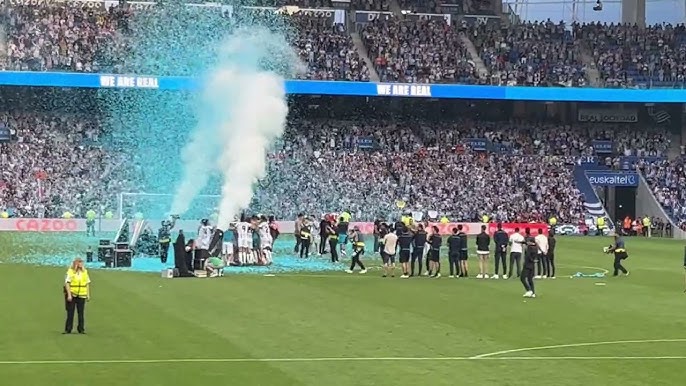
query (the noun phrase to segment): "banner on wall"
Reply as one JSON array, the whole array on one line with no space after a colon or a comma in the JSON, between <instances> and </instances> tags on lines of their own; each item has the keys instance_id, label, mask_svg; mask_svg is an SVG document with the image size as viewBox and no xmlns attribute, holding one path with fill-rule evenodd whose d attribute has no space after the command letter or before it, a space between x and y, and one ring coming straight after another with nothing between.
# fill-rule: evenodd
<instances>
[{"instance_id":1,"label":"banner on wall","mask_svg":"<svg viewBox=\"0 0 686 386\"><path fill-rule=\"evenodd\" d=\"M23 232L86 232L86 219L58 219L14 218L0 220L0 231ZM438 227L440 234L445 235L451 234L453 228L462 225L463 231L470 235L478 235L481 231L482 223L449 223L443 224L436 222L428 225ZM503 229L509 234L513 233L515 228L519 228L523 232L527 227L537 232L537 229L543 229L547 235L548 227L546 223L503 223ZM109 220L100 220L96 222L95 228L102 232L115 232L119 229L120 221L113 219ZM197 232L200 220L178 220L174 231L181 229L188 234ZM358 227L363 234L373 234L374 226L373 222L352 222L349 228ZM282 234L290 234L294 233L294 221L281 221L277 223ZM489 233L493 234L498 226L494 223L489 223L487 228ZM155 230L160 221L150 219L150 224Z\"/></svg>"}]
</instances>

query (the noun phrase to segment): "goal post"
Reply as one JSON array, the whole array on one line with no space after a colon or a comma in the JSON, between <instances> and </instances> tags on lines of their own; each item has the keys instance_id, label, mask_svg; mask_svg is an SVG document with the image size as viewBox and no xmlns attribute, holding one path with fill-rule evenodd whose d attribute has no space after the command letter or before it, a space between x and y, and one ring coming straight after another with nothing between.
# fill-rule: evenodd
<instances>
[{"instance_id":1,"label":"goal post","mask_svg":"<svg viewBox=\"0 0 686 386\"><path fill-rule=\"evenodd\" d=\"M140 193L124 192L119 194L118 211L118 215L120 219L141 217L146 219L157 220L165 219L171 214L170 210L175 196L171 194L155 193ZM198 195L193 200L187 211L179 214L186 219L195 219L199 220L205 218L214 220L218 213L221 196L217 195Z\"/></svg>"}]
</instances>

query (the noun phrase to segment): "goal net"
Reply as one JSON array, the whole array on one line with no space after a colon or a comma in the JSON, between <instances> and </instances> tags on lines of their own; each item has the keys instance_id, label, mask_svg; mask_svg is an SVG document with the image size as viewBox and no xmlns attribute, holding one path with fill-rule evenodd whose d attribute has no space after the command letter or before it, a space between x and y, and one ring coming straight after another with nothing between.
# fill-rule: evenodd
<instances>
[{"instance_id":1,"label":"goal net","mask_svg":"<svg viewBox=\"0 0 686 386\"><path fill-rule=\"evenodd\" d=\"M137 217L154 220L159 220L167 218L171 214L170 211L174 196L170 194L142 193L120 193L119 198L118 211L120 218L135 218ZM199 220L205 218L215 220L217 215L221 196L217 195L200 195L195 198L186 212L179 214L185 219L195 219Z\"/></svg>"}]
</instances>

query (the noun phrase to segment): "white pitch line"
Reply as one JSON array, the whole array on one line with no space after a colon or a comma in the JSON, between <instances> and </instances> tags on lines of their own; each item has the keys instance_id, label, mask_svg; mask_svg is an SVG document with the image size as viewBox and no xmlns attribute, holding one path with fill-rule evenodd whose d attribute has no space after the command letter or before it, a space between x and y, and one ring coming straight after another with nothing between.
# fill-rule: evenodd
<instances>
[{"instance_id":1,"label":"white pitch line","mask_svg":"<svg viewBox=\"0 0 686 386\"><path fill-rule=\"evenodd\" d=\"M529 360L533 361L546 360L556 361L569 360L686 360L686 356L657 356L653 357L645 356L591 356L587 357L579 356L558 356L554 357L538 356L530 357L324 357L302 358L195 358L161 359L83 360L43 360L21 361L0 361L0 365L78 365L101 364L157 364L180 363L284 363L331 362L361 362L384 361L525 361Z\"/></svg>"},{"instance_id":2,"label":"white pitch line","mask_svg":"<svg viewBox=\"0 0 686 386\"><path fill-rule=\"evenodd\" d=\"M663 343L686 342L686 339L679 338L677 339L659 339L637 340L607 341L563 344L512 349L482 354L471 357L471 359L481 359L495 357L508 354L523 352L538 351L562 348L570 348L585 347L609 345L632 344L659 343Z\"/></svg>"},{"instance_id":3,"label":"white pitch line","mask_svg":"<svg viewBox=\"0 0 686 386\"><path fill-rule=\"evenodd\" d=\"M603 273L604 274L608 274L609 272L609 270L599 267L586 266L572 265L558 265L558 267L565 268L583 268L596 270Z\"/></svg>"}]
</instances>

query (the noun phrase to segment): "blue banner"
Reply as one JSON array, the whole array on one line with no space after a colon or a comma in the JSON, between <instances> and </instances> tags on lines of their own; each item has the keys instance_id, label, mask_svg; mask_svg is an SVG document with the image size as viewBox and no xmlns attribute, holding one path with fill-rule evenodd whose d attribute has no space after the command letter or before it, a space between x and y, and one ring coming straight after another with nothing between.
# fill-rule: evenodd
<instances>
[{"instance_id":1,"label":"blue banner","mask_svg":"<svg viewBox=\"0 0 686 386\"><path fill-rule=\"evenodd\" d=\"M589 182L593 185L599 186L622 187L634 187L638 186L639 180L638 174L635 172L621 172L609 171L605 172L599 171L587 171L586 174Z\"/></svg>"},{"instance_id":2,"label":"blue banner","mask_svg":"<svg viewBox=\"0 0 686 386\"><path fill-rule=\"evenodd\" d=\"M374 148L374 142L373 138L369 137L364 137L362 138L358 138L357 140L357 144L358 148L363 149L370 149Z\"/></svg>"},{"instance_id":3,"label":"blue banner","mask_svg":"<svg viewBox=\"0 0 686 386\"><path fill-rule=\"evenodd\" d=\"M598 163L598 157L594 156L579 156L577 160L577 164L580 165L586 165L590 164L593 165L597 165Z\"/></svg>"},{"instance_id":4,"label":"blue banner","mask_svg":"<svg viewBox=\"0 0 686 386\"><path fill-rule=\"evenodd\" d=\"M592 146L594 150L597 154L606 154L613 153L613 142L609 140L593 140L592 142Z\"/></svg>"},{"instance_id":5,"label":"blue banner","mask_svg":"<svg viewBox=\"0 0 686 386\"><path fill-rule=\"evenodd\" d=\"M647 90L625 89L576 88L482 86L468 85L379 83L364 82L285 80L285 89L288 94L315 95L380 96L428 98L477 99L539 101L575 101L595 102L686 103L686 89L653 89ZM149 89L170 90L185 90L197 88L199 83L196 79L188 77L172 77L71 73L35 72L20 72L6 71L0 73L0 86L68 87L83 88Z\"/></svg>"},{"instance_id":6,"label":"blue banner","mask_svg":"<svg viewBox=\"0 0 686 386\"><path fill-rule=\"evenodd\" d=\"M9 142L11 139L11 135L10 130L5 124L5 123L0 122L0 142Z\"/></svg>"},{"instance_id":7,"label":"blue banner","mask_svg":"<svg viewBox=\"0 0 686 386\"><path fill-rule=\"evenodd\" d=\"M463 142L473 150L476 151L486 151L488 148L489 142L487 139L483 138L471 138L463 140L465 141Z\"/></svg>"}]
</instances>

